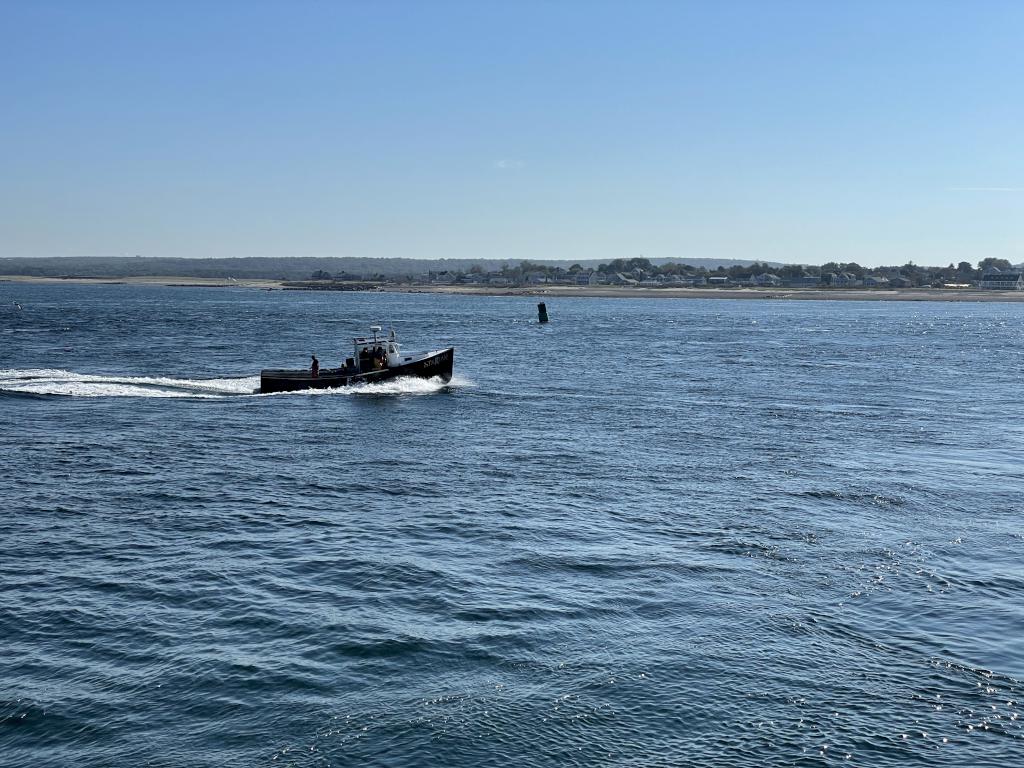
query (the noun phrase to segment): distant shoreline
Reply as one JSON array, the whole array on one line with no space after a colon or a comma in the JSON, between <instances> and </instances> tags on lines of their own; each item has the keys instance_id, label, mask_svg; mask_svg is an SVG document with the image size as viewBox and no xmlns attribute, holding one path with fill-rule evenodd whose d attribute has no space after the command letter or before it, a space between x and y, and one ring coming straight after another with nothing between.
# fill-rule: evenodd
<instances>
[{"instance_id":1,"label":"distant shoreline","mask_svg":"<svg viewBox=\"0 0 1024 768\"><path fill-rule=\"evenodd\" d=\"M237 280L233 279L174 276L105 277L89 277L79 276L57 277L26 275L0 275L0 283L55 284L91 284L114 285L151 285L173 287L236 287L259 288L282 288L283 284L281 280L259 279L251 279Z\"/></svg>"},{"instance_id":2,"label":"distant shoreline","mask_svg":"<svg viewBox=\"0 0 1024 768\"><path fill-rule=\"evenodd\" d=\"M620 298L734 299L747 300L798 300L853 301L943 301L950 302L981 301L1024 302L1024 292L920 288L912 289L831 289L801 288L791 289L769 288L652 288L605 286L558 286L527 288L503 288L484 286L394 286L383 290L413 293L439 293L465 295L498 296Z\"/></svg>"},{"instance_id":3,"label":"distant shoreline","mask_svg":"<svg viewBox=\"0 0 1024 768\"><path fill-rule=\"evenodd\" d=\"M520 287L461 285L430 286L381 284L368 290L396 293L425 293L476 296L587 298L643 298L787 300L999 302L1024 302L1024 291L999 291L972 289L909 288L902 289L758 288L754 287L706 288L652 288L621 286L570 286L560 285ZM0 275L0 283L17 284L84 284L147 285L177 287L235 287L270 290L345 290L341 287L320 289L299 287L286 281L263 279L235 279L188 277L48 277L17 275Z\"/></svg>"}]
</instances>

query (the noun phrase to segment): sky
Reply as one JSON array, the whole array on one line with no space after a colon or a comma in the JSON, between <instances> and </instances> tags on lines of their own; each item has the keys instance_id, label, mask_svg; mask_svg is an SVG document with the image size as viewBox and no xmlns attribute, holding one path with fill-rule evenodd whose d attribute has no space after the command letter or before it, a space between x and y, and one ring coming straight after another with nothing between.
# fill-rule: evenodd
<instances>
[{"instance_id":1,"label":"sky","mask_svg":"<svg viewBox=\"0 0 1024 768\"><path fill-rule=\"evenodd\" d=\"M786 262L941 265L992 257L1024 262L1024 1L944 0L565 2L348 2L0 0L0 256L326 256L511 259L730 258Z\"/></svg>"}]
</instances>

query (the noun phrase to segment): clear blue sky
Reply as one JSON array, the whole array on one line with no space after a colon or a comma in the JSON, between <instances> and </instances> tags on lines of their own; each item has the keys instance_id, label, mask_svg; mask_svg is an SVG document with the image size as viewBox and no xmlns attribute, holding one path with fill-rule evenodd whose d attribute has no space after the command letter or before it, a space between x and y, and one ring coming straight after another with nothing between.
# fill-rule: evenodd
<instances>
[{"instance_id":1,"label":"clear blue sky","mask_svg":"<svg viewBox=\"0 0 1024 768\"><path fill-rule=\"evenodd\" d=\"M866 1L580 2L208 2L0 0L0 256L133 255L204 257L305 255L510 258L721 257L797 262L856 261L862 264L975 262L987 256L1024 261L1024 1Z\"/></svg>"}]
</instances>

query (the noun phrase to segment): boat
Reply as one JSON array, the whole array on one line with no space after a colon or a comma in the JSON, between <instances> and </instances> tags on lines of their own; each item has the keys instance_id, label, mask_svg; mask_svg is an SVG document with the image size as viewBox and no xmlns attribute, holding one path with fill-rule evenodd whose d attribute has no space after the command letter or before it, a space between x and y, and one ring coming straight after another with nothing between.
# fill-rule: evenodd
<instances>
[{"instance_id":1,"label":"boat","mask_svg":"<svg viewBox=\"0 0 1024 768\"><path fill-rule=\"evenodd\" d=\"M380 336L381 326L371 326L372 337L353 337L353 356L348 358L342 367L297 370L263 369L260 375L260 393L267 393L334 388L359 384L377 383L401 377L438 378L447 383L453 376L454 347L426 353L408 354L403 352L393 329L385 336Z\"/></svg>"}]
</instances>

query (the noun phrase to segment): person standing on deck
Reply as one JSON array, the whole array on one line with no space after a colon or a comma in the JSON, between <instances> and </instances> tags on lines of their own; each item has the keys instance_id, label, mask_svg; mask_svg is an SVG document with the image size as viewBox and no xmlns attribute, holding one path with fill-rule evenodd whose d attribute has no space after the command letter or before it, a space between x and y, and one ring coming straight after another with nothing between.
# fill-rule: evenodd
<instances>
[{"instance_id":1,"label":"person standing on deck","mask_svg":"<svg viewBox=\"0 0 1024 768\"><path fill-rule=\"evenodd\" d=\"M319 362L314 353L311 357L311 378L318 378L319 368Z\"/></svg>"}]
</instances>

